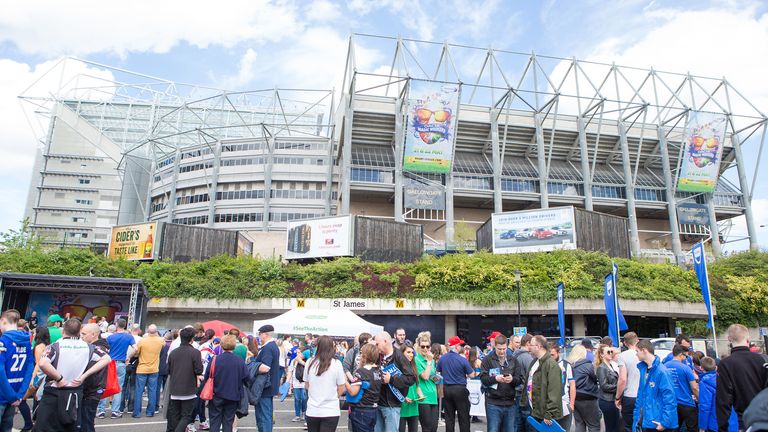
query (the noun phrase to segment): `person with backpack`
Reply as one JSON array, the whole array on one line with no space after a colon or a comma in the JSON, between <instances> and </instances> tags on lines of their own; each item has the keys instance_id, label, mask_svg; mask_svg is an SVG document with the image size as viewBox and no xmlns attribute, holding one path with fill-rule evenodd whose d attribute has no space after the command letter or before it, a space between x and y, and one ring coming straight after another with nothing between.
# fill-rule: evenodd
<instances>
[{"instance_id":1,"label":"person with backpack","mask_svg":"<svg viewBox=\"0 0 768 432\"><path fill-rule=\"evenodd\" d=\"M564 430L569 431L572 423L572 414L574 410L574 404L576 396L576 384L573 375L573 369L570 363L566 360L560 357L560 347L555 343L549 343L549 351L551 356L556 361L562 372L562 383L563 389L562 393L563 409L563 417L558 422Z\"/></svg>"}]
</instances>

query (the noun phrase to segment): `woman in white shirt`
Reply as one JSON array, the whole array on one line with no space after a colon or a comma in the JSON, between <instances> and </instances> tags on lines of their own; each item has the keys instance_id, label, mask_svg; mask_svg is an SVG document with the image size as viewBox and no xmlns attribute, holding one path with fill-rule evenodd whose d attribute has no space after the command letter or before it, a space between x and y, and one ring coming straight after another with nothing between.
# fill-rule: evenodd
<instances>
[{"instance_id":1,"label":"woman in white shirt","mask_svg":"<svg viewBox=\"0 0 768 432\"><path fill-rule=\"evenodd\" d=\"M328 336L322 336L318 339L316 355L307 362L304 373L304 386L308 396L306 419L308 432L331 432L335 431L339 421L340 411L339 397L344 393L346 380L341 362L335 358L335 349L333 341Z\"/></svg>"}]
</instances>

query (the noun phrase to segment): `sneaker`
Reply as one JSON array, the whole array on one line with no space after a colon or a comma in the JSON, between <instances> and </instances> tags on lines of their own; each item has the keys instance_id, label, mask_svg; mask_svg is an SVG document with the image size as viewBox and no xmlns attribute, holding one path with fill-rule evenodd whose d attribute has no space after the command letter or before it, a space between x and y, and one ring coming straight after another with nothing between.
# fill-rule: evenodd
<instances>
[{"instance_id":1,"label":"sneaker","mask_svg":"<svg viewBox=\"0 0 768 432\"><path fill-rule=\"evenodd\" d=\"M205 431L210 429L209 422L207 421L200 423L199 428L200 430L204 430Z\"/></svg>"},{"instance_id":2,"label":"sneaker","mask_svg":"<svg viewBox=\"0 0 768 432\"><path fill-rule=\"evenodd\" d=\"M193 424L189 424L186 429L186 432L197 432L197 431Z\"/></svg>"},{"instance_id":3,"label":"sneaker","mask_svg":"<svg viewBox=\"0 0 768 432\"><path fill-rule=\"evenodd\" d=\"M123 414L119 412L112 412L111 417L113 419L119 419L123 417Z\"/></svg>"},{"instance_id":4,"label":"sneaker","mask_svg":"<svg viewBox=\"0 0 768 432\"><path fill-rule=\"evenodd\" d=\"M148 413L147 412L146 417L151 418L149 417L154 417L155 414L153 413Z\"/></svg>"},{"instance_id":5,"label":"sneaker","mask_svg":"<svg viewBox=\"0 0 768 432\"><path fill-rule=\"evenodd\" d=\"M290 421L295 422L300 422L302 420L300 416L296 416L298 417L295 417Z\"/></svg>"},{"instance_id":6,"label":"sneaker","mask_svg":"<svg viewBox=\"0 0 768 432\"><path fill-rule=\"evenodd\" d=\"M106 417L105 412L99 412L98 414L97 412L96 418L100 419L104 419Z\"/></svg>"}]
</instances>

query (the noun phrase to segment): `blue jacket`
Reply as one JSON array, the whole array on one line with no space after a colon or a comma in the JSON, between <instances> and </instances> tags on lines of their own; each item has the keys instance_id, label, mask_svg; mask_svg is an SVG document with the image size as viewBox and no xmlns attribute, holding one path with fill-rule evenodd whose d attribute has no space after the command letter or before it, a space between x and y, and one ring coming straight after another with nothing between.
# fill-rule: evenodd
<instances>
[{"instance_id":1,"label":"blue jacket","mask_svg":"<svg viewBox=\"0 0 768 432\"><path fill-rule=\"evenodd\" d=\"M700 374L699 407L699 418L698 416L699 429L708 430L718 432L718 425L715 406L716 394L716 383L717 375L716 371L711 371ZM729 421L729 427L728 432L738 432L738 417L733 409Z\"/></svg>"},{"instance_id":2,"label":"blue jacket","mask_svg":"<svg viewBox=\"0 0 768 432\"><path fill-rule=\"evenodd\" d=\"M248 400L251 405L256 405L258 404L265 389L269 388L271 385L269 374L263 373L259 373L259 369L262 363L258 361L252 360L247 365L248 377L248 381L245 386Z\"/></svg>"},{"instance_id":3,"label":"blue jacket","mask_svg":"<svg viewBox=\"0 0 768 432\"><path fill-rule=\"evenodd\" d=\"M640 374L639 388L634 411L633 422L634 426L642 419L641 428L656 429L656 425L653 421L659 422L666 430L674 430L678 428L677 401L674 387L668 370L656 356L646 378L647 363L643 362L637 363Z\"/></svg>"},{"instance_id":4,"label":"blue jacket","mask_svg":"<svg viewBox=\"0 0 768 432\"><path fill-rule=\"evenodd\" d=\"M29 333L17 330L12 330L4 333L0 338L0 405L6 405L17 401L23 398L29 385L35 362L31 346Z\"/></svg>"}]
</instances>

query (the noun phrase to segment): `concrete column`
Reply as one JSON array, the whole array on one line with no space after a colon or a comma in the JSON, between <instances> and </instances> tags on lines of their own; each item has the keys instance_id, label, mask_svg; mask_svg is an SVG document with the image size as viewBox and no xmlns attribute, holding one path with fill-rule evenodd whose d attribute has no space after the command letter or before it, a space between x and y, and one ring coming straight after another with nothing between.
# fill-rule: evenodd
<instances>
[{"instance_id":1,"label":"concrete column","mask_svg":"<svg viewBox=\"0 0 768 432\"><path fill-rule=\"evenodd\" d=\"M269 223L270 223L269 218L271 197L272 175L274 149L275 137L270 137L266 140L265 144L267 148L264 173L264 189L265 189L263 205L263 211L262 230L266 232L270 230Z\"/></svg>"},{"instance_id":2,"label":"concrete column","mask_svg":"<svg viewBox=\"0 0 768 432\"><path fill-rule=\"evenodd\" d=\"M445 234L445 238L446 250L454 246L454 201L453 178L453 173L449 172L448 174L445 174L446 200L446 204L445 215L446 219Z\"/></svg>"},{"instance_id":3,"label":"concrete column","mask_svg":"<svg viewBox=\"0 0 768 432\"><path fill-rule=\"evenodd\" d=\"M154 152L150 152L151 162L149 174L149 180L147 190L147 194L145 202L145 208L144 221L149 221L152 213L152 192L154 184L154 177L156 173L157 168L157 164L154 156Z\"/></svg>"},{"instance_id":4,"label":"concrete column","mask_svg":"<svg viewBox=\"0 0 768 432\"><path fill-rule=\"evenodd\" d=\"M345 95L345 113L343 123L343 133L341 167L341 190L338 192L341 199L341 210L340 214L345 215L349 214L350 210L350 198L351 166L352 150L351 152L352 140L352 130L353 118L352 95Z\"/></svg>"},{"instance_id":5,"label":"concrete column","mask_svg":"<svg viewBox=\"0 0 768 432\"><path fill-rule=\"evenodd\" d=\"M325 186L326 194L324 202L324 212L325 216L331 216L332 204L333 181L334 165L333 157L334 153L333 138L329 138L327 144L328 145L327 158L328 167L326 175L326 184Z\"/></svg>"},{"instance_id":6,"label":"concrete column","mask_svg":"<svg viewBox=\"0 0 768 432\"><path fill-rule=\"evenodd\" d=\"M578 136L581 164L581 173L583 178L584 198L585 208L590 211L594 210L593 204L592 185L592 179L589 160L585 120L580 115L577 119Z\"/></svg>"},{"instance_id":7,"label":"concrete column","mask_svg":"<svg viewBox=\"0 0 768 432\"><path fill-rule=\"evenodd\" d=\"M432 341L435 342L446 342L448 338L457 334L457 320L455 315L445 315L445 335L446 341Z\"/></svg>"},{"instance_id":8,"label":"concrete column","mask_svg":"<svg viewBox=\"0 0 768 432\"><path fill-rule=\"evenodd\" d=\"M622 163L626 186L626 190L627 208L630 232L630 245L632 256L637 258L640 254L640 246L638 228L636 215L635 194L635 190L631 165L632 163L629 153L628 142L626 134L626 127L623 121L618 121L618 127L620 144L622 155Z\"/></svg>"},{"instance_id":9,"label":"concrete column","mask_svg":"<svg viewBox=\"0 0 768 432\"><path fill-rule=\"evenodd\" d=\"M666 130L660 126L657 130L659 147L659 151L662 161L663 174L666 190L667 207L669 224L671 233L672 249L677 264L681 266L684 262L684 255L682 251L679 228L679 223L676 211L677 206L676 199L676 186L674 182L671 170L667 141L666 140Z\"/></svg>"},{"instance_id":10,"label":"concrete column","mask_svg":"<svg viewBox=\"0 0 768 432\"><path fill-rule=\"evenodd\" d=\"M404 117L402 112L403 100L399 96L395 104L395 115L394 158L395 162L394 183L394 215L395 221L400 222L404 221L403 214L403 164L404 130Z\"/></svg>"},{"instance_id":11,"label":"concrete column","mask_svg":"<svg viewBox=\"0 0 768 432\"><path fill-rule=\"evenodd\" d=\"M544 138L542 125L543 121L541 113L534 113L535 131L535 139L537 147L537 166L539 174L540 191L541 209L549 208L548 197L548 175L547 170Z\"/></svg>"},{"instance_id":12,"label":"concrete column","mask_svg":"<svg viewBox=\"0 0 768 432\"><path fill-rule=\"evenodd\" d=\"M501 179L502 171L502 164L500 148L499 135L498 117L501 111L497 109L490 111L490 123L491 131L490 135L491 139L492 159L493 181L494 213L499 213L503 211L503 203Z\"/></svg>"},{"instance_id":13,"label":"concrete column","mask_svg":"<svg viewBox=\"0 0 768 432\"><path fill-rule=\"evenodd\" d=\"M585 316L581 314L573 314L572 317L572 328L574 337L581 337L586 336L586 329Z\"/></svg>"},{"instance_id":14,"label":"concrete column","mask_svg":"<svg viewBox=\"0 0 768 432\"><path fill-rule=\"evenodd\" d=\"M717 224L716 213L714 199L714 194L710 193L705 194L709 218L709 227L711 234L711 243L713 256L718 259L722 254L722 249L719 237L719 230Z\"/></svg>"},{"instance_id":15,"label":"concrete column","mask_svg":"<svg viewBox=\"0 0 768 432\"><path fill-rule=\"evenodd\" d=\"M217 140L213 153L214 157L211 180L209 184L209 206L208 227L214 227L215 212L217 199L217 191L221 160L221 141Z\"/></svg>"},{"instance_id":16,"label":"concrete column","mask_svg":"<svg viewBox=\"0 0 768 432\"><path fill-rule=\"evenodd\" d=\"M177 148L175 153L174 160L173 174L171 186L169 199L167 209L167 213L166 222L171 223L173 219L175 212L176 201L177 187L177 183L179 172L179 167L181 159L181 151Z\"/></svg>"},{"instance_id":17,"label":"concrete column","mask_svg":"<svg viewBox=\"0 0 768 432\"><path fill-rule=\"evenodd\" d=\"M740 139L737 134L732 134L731 139L734 150L738 173L740 188L741 190L748 235L749 235L750 250L759 250L759 245L757 239L758 234L755 226L750 196L749 184L747 180L747 173L742 152Z\"/></svg>"}]
</instances>

